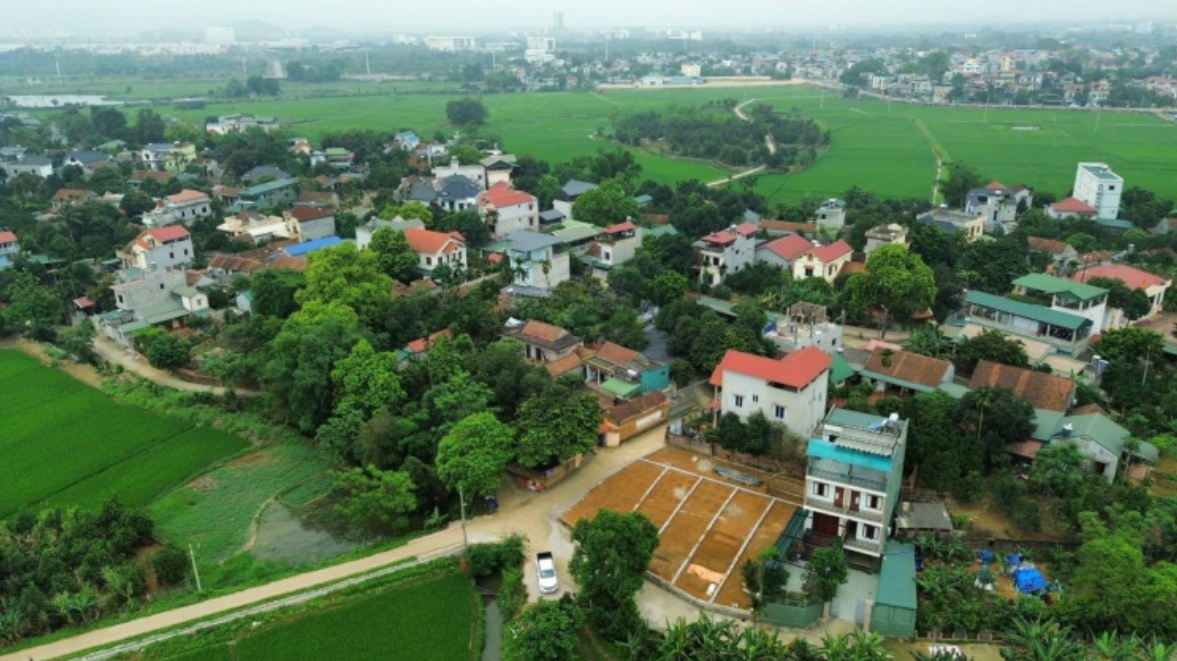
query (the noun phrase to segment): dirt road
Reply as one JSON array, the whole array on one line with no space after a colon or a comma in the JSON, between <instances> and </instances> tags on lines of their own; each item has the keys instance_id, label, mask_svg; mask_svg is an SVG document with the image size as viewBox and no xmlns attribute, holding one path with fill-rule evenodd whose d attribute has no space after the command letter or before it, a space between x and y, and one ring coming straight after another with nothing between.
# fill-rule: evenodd
<instances>
[{"instance_id":1,"label":"dirt road","mask_svg":"<svg viewBox=\"0 0 1177 661\"><path fill-rule=\"evenodd\" d=\"M153 367L147 363L143 356L107 338L99 336L94 341L94 351L101 359L120 365L127 370L161 385L188 392L209 392L220 397L226 393L226 389L222 387L194 383L183 380L165 371ZM234 393L240 397L253 397L261 394L256 391L238 388Z\"/></svg>"}]
</instances>

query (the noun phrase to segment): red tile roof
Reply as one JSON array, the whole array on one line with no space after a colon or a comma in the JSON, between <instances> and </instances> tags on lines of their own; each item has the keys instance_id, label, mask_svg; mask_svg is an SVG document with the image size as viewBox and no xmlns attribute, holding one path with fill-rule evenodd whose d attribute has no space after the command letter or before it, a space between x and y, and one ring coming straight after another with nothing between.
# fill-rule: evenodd
<instances>
[{"instance_id":1,"label":"red tile roof","mask_svg":"<svg viewBox=\"0 0 1177 661\"><path fill-rule=\"evenodd\" d=\"M630 220L626 220L625 222L619 223L602 228L602 233L607 234L613 234L628 231L636 231L636 225Z\"/></svg>"},{"instance_id":2,"label":"red tile roof","mask_svg":"<svg viewBox=\"0 0 1177 661\"><path fill-rule=\"evenodd\" d=\"M504 182L500 182L478 196L478 202L480 206L492 206L497 209L524 204L535 204L537 201L535 197L525 192L515 190Z\"/></svg>"},{"instance_id":3,"label":"red tile roof","mask_svg":"<svg viewBox=\"0 0 1177 661\"><path fill-rule=\"evenodd\" d=\"M1096 277L1102 277L1122 280L1130 289L1145 289L1155 286L1165 285L1167 280L1161 277L1130 266L1119 264L1097 265L1084 269L1071 278L1076 282L1085 282Z\"/></svg>"},{"instance_id":4,"label":"red tile roof","mask_svg":"<svg viewBox=\"0 0 1177 661\"><path fill-rule=\"evenodd\" d=\"M557 378L572 371L583 367L584 363L580 356L575 353L570 354L570 355L547 364L545 366L550 376Z\"/></svg>"},{"instance_id":5,"label":"red tile roof","mask_svg":"<svg viewBox=\"0 0 1177 661\"><path fill-rule=\"evenodd\" d=\"M1029 249L1047 252L1058 255L1064 253L1070 246L1066 242L1038 237L1032 236L1028 238Z\"/></svg>"},{"instance_id":6,"label":"red tile roof","mask_svg":"<svg viewBox=\"0 0 1177 661\"><path fill-rule=\"evenodd\" d=\"M166 199L171 202L176 204L195 201L208 198L207 194L196 190L185 189L174 195L169 195Z\"/></svg>"},{"instance_id":7,"label":"red tile roof","mask_svg":"<svg viewBox=\"0 0 1177 661\"><path fill-rule=\"evenodd\" d=\"M713 372L709 383L715 386L722 386L724 372L730 371L799 389L803 389L827 371L832 364L832 359L816 347L808 347L797 351L793 352L778 360L746 353L730 349L726 352L723 359Z\"/></svg>"},{"instance_id":8,"label":"red tile roof","mask_svg":"<svg viewBox=\"0 0 1177 661\"><path fill-rule=\"evenodd\" d=\"M613 364L624 366L638 360L640 353L622 346L610 342L606 342L596 351L596 357Z\"/></svg>"},{"instance_id":9,"label":"red tile roof","mask_svg":"<svg viewBox=\"0 0 1177 661\"><path fill-rule=\"evenodd\" d=\"M1056 213L1070 213L1088 215L1094 215L1098 212L1095 208L1076 198L1071 197L1062 201L1052 204L1051 207Z\"/></svg>"},{"instance_id":10,"label":"red tile roof","mask_svg":"<svg viewBox=\"0 0 1177 661\"><path fill-rule=\"evenodd\" d=\"M894 351L886 349L874 351L867 360L863 370L936 389L945 381L952 366L949 362L905 351Z\"/></svg>"},{"instance_id":11,"label":"red tile roof","mask_svg":"<svg viewBox=\"0 0 1177 661\"><path fill-rule=\"evenodd\" d=\"M464 242L462 235L456 232L444 233L418 228L405 229L404 234L409 245L415 252L433 255L439 252L444 248L451 246L453 241Z\"/></svg>"},{"instance_id":12,"label":"red tile roof","mask_svg":"<svg viewBox=\"0 0 1177 661\"><path fill-rule=\"evenodd\" d=\"M845 240L839 240L836 242L826 246L814 247L809 251L816 259L824 263L829 263L852 253L853 249Z\"/></svg>"},{"instance_id":13,"label":"red tile roof","mask_svg":"<svg viewBox=\"0 0 1177 661\"><path fill-rule=\"evenodd\" d=\"M0 244L14 243L18 241L18 237L14 232L10 231L0 231Z\"/></svg>"},{"instance_id":14,"label":"red tile roof","mask_svg":"<svg viewBox=\"0 0 1177 661\"><path fill-rule=\"evenodd\" d=\"M986 387L997 387L1011 390L1016 397L1031 404L1035 408L1063 412L1069 408L1077 384L1071 379L1022 368L982 360L978 364L968 386L971 391Z\"/></svg>"},{"instance_id":15,"label":"red tile roof","mask_svg":"<svg viewBox=\"0 0 1177 661\"><path fill-rule=\"evenodd\" d=\"M92 191L81 189L59 189L54 195L51 201L55 202L78 201L89 199L98 195Z\"/></svg>"},{"instance_id":16,"label":"red tile roof","mask_svg":"<svg viewBox=\"0 0 1177 661\"><path fill-rule=\"evenodd\" d=\"M538 320L532 320L527 322L519 334L522 338L529 339L537 339L544 342L553 343L571 334L567 330Z\"/></svg>"},{"instance_id":17,"label":"red tile roof","mask_svg":"<svg viewBox=\"0 0 1177 661\"><path fill-rule=\"evenodd\" d=\"M764 244L763 248L788 261L792 261L813 247L812 243L803 237L794 234Z\"/></svg>"},{"instance_id":18,"label":"red tile roof","mask_svg":"<svg viewBox=\"0 0 1177 661\"><path fill-rule=\"evenodd\" d=\"M993 191L1006 189L1006 186L999 182L995 180L988 184L986 187L987 190L993 190Z\"/></svg>"},{"instance_id":19,"label":"red tile roof","mask_svg":"<svg viewBox=\"0 0 1177 661\"><path fill-rule=\"evenodd\" d=\"M735 228L735 231L739 234L746 237L754 235L759 232L759 227L751 223L745 222Z\"/></svg>"},{"instance_id":20,"label":"red tile roof","mask_svg":"<svg viewBox=\"0 0 1177 661\"><path fill-rule=\"evenodd\" d=\"M817 227L816 223L811 223L797 222L778 220L761 220L760 227L770 232L788 232L795 233L802 232L811 234L817 232Z\"/></svg>"},{"instance_id":21,"label":"red tile roof","mask_svg":"<svg viewBox=\"0 0 1177 661\"><path fill-rule=\"evenodd\" d=\"M190 237L188 230L182 225L171 225L150 230L147 233L160 242L165 242L178 240Z\"/></svg>"},{"instance_id":22,"label":"red tile roof","mask_svg":"<svg viewBox=\"0 0 1177 661\"><path fill-rule=\"evenodd\" d=\"M428 336L428 338L419 338L408 343L408 348L412 353L419 354L423 353L436 344L437 340L442 336L453 339L453 334L451 330L447 329L443 329Z\"/></svg>"},{"instance_id":23,"label":"red tile roof","mask_svg":"<svg viewBox=\"0 0 1177 661\"><path fill-rule=\"evenodd\" d=\"M289 211L291 216L301 222L305 222L333 217L336 213L330 209L321 209L313 207L301 206L297 206Z\"/></svg>"},{"instance_id":24,"label":"red tile roof","mask_svg":"<svg viewBox=\"0 0 1177 661\"><path fill-rule=\"evenodd\" d=\"M732 233L726 230L721 230L723 231L714 232L703 237L701 240L707 243L726 245L734 242L736 238Z\"/></svg>"}]
</instances>

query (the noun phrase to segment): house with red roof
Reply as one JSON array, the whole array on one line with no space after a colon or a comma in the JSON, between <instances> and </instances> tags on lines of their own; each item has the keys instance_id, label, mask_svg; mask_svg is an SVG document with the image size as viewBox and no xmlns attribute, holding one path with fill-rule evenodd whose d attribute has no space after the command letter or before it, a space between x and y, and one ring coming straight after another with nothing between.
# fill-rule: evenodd
<instances>
[{"instance_id":1,"label":"house with red roof","mask_svg":"<svg viewBox=\"0 0 1177 661\"><path fill-rule=\"evenodd\" d=\"M1153 316L1162 312L1165 294L1172 283L1169 279L1123 264L1099 264L1082 269L1072 277L1073 281L1086 283L1093 278L1108 278L1122 281L1130 289L1143 289L1150 300L1152 306L1149 316ZM1109 309L1108 314L1112 314L1113 310Z\"/></svg>"},{"instance_id":2,"label":"house with red roof","mask_svg":"<svg viewBox=\"0 0 1177 661\"><path fill-rule=\"evenodd\" d=\"M141 233L121 251L116 254L122 260L123 268L138 268L143 270L180 268L190 266L194 261L194 248L190 233L183 225L170 225L165 227L149 229Z\"/></svg>"},{"instance_id":3,"label":"house with red roof","mask_svg":"<svg viewBox=\"0 0 1177 661\"><path fill-rule=\"evenodd\" d=\"M631 219L624 222L615 224L603 228L597 238L589 247L585 254L586 258L592 261L596 270L595 275L604 278L608 271L629 261L636 255L636 249L641 246L642 236L641 229Z\"/></svg>"},{"instance_id":4,"label":"house with red roof","mask_svg":"<svg viewBox=\"0 0 1177 661\"><path fill-rule=\"evenodd\" d=\"M821 277L832 284L845 264L850 262L853 251L852 247L844 240L839 240L831 244L812 246L795 260L792 266L793 276L797 280L815 277Z\"/></svg>"},{"instance_id":5,"label":"house with red roof","mask_svg":"<svg viewBox=\"0 0 1177 661\"><path fill-rule=\"evenodd\" d=\"M1050 205L1046 210L1046 215L1053 219L1067 219L1071 218L1086 219L1095 219L1097 216L1097 210L1092 206L1074 197L1071 197Z\"/></svg>"},{"instance_id":6,"label":"house with red roof","mask_svg":"<svg viewBox=\"0 0 1177 661\"><path fill-rule=\"evenodd\" d=\"M520 230L536 230L538 226L539 212L537 199L528 193L516 190L504 182L500 182L477 196L476 202L479 213L488 223L492 223L492 234L502 239L512 232Z\"/></svg>"},{"instance_id":7,"label":"house with red roof","mask_svg":"<svg viewBox=\"0 0 1177 661\"><path fill-rule=\"evenodd\" d=\"M706 235L693 245L699 257L699 280L711 286L715 286L721 283L728 274L737 273L753 265L755 260L756 236L760 228L748 221L740 225Z\"/></svg>"},{"instance_id":8,"label":"house with red roof","mask_svg":"<svg viewBox=\"0 0 1177 661\"><path fill-rule=\"evenodd\" d=\"M297 237L301 242L311 242L335 236L336 230L335 214L334 209L304 206L295 206L283 215L286 226L289 228L288 235Z\"/></svg>"},{"instance_id":9,"label":"house with red roof","mask_svg":"<svg viewBox=\"0 0 1177 661\"><path fill-rule=\"evenodd\" d=\"M814 247L810 241L799 235L794 234L770 241L757 246L755 250L755 262L768 264L791 270L793 262L804 253Z\"/></svg>"},{"instance_id":10,"label":"house with red roof","mask_svg":"<svg viewBox=\"0 0 1177 661\"><path fill-rule=\"evenodd\" d=\"M467 251L464 237L458 232L443 233L420 228L410 228L403 231L408 244L418 256L419 261L418 268L424 275L430 275L440 265L447 264L452 268L467 268Z\"/></svg>"},{"instance_id":11,"label":"house with red roof","mask_svg":"<svg viewBox=\"0 0 1177 661\"><path fill-rule=\"evenodd\" d=\"M17 236L14 232L6 230L0 230L0 271L11 266L12 262L19 253L20 249L19 241Z\"/></svg>"},{"instance_id":12,"label":"house with red roof","mask_svg":"<svg viewBox=\"0 0 1177 661\"><path fill-rule=\"evenodd\" d=\"M68 205L83 204L87 204L94 200L98 197L97 193L89 190L81 189L59 189L54 195L51 200L52 208L58 210Z\"/></svg>"},{"instance_id":13,"label":"house with red roof","mask_svg":"<svg viewBox=\"0 0 1177 661\"><path fill-rule=\"evenodd\" d=\"M714 409L717 417L729 412L736 413L743 422L754 412L761 411L771 422L783 424L790 432L808 439L818 427L825 413L828 394L828 375L832 362L832 358L816 347L808 347L790 353L780 360L729 349L713 371L710 382L715 389Z\"/></svg>"}]
</instances>

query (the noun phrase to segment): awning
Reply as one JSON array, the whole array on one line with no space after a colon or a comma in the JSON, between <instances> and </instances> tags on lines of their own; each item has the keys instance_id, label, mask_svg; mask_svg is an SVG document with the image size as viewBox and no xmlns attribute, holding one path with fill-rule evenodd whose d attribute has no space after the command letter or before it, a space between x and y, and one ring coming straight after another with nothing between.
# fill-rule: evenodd
<instances>
[{"instance_id":1,"label":"awning","mask_svg":"<svg viewBox=\"0 0 1177 661\"><path fill-rule=\"evenodd\" d=\"M611 377L601 384L601 388L624 399L631 397L639 393L641 389L641 383L632 383L615 377Z\"/></svg>"}]
</instances>

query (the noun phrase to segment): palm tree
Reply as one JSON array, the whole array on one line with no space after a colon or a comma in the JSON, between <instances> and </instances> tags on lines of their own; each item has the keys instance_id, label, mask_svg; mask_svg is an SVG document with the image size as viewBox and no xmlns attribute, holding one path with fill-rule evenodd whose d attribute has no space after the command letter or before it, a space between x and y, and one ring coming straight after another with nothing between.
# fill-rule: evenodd
<instances>
[{"instance_id":1,"label":"palm tree","mask_svg":"<svg viewBox=\"0 0 1177 661\"><path fill-rule=\"evenodd\" d=\"M949 354L953 343L943 334L938 324L928 324L928 325L915 329L903 346L906 351L934 358L940 358Z\"/></svg>"},{"instance_id":2,"label":"palm tree","mask_svg":"<svg viewBox=\"0 0 1177 661\"><path fill-rule=\"evenodd\" d=\"M541 269L544 275L545 279L545 284L550 284L550 281L548 280L548 276L552 268L552 262L548 259L544 259L541 263Z\"/></svg>"},{"instance_id":3,"label":"palm tree","mask_svg":"<svg viewBox=\"0 0 1177 661\"><path fill-rule=\"evenodd\" d=\"M1135 658L1139 641L1134 635L1127 638L1122 637L1115 631L1102 633L1092 642L1093 661L1130 661Z\"/></svg>"}]
</instances>

